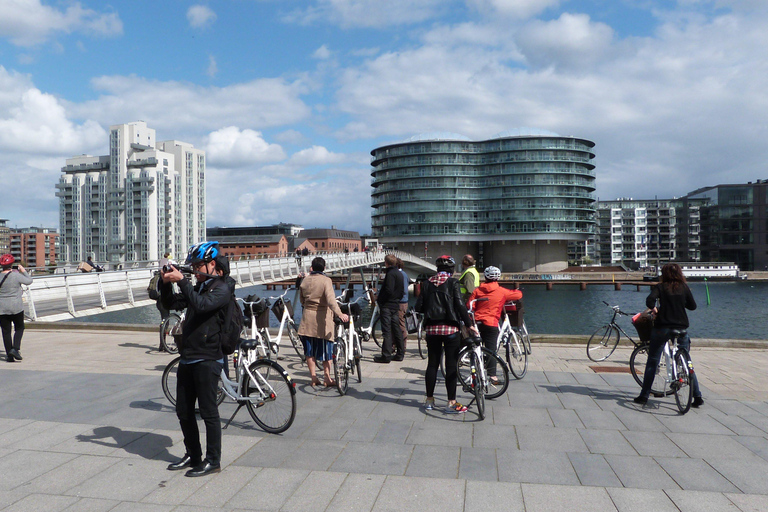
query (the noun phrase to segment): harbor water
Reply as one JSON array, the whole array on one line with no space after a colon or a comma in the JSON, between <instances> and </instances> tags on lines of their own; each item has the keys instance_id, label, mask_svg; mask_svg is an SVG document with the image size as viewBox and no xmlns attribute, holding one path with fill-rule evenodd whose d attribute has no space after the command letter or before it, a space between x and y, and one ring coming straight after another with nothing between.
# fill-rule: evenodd
<instances>
[{"instance_id":1,"label":"harbor water","mask_svg":"<svg viewBox=\"0 0 768 512\"><path fill-rule=\"evenodd\" d=\"M522 287L526 322L532 334L590 335L598 326L610 321L612 312L602 301L621 306L622 311L632 314L644 310L649 288L645 285L637 292L635 286L626 286L618 292L612 285L591 285L580 291L578 284L571 285L557 284L549 291L542 285L530 285ZM693 282L689 284L699 308L688 312L690 322L689 333L692 338L768 340L768 318L768 281L747 281L729 282ZM71 321L89 322L144 324L159 324L160 317L155 305L78 318ZM237 297L254 294L264 297L280 295L284 290L267 290L264 285L237 289ZM636 334L628 317L622 317L617 321L631 335ZM301 316L301 307L295 304L294 309L297 323ZM270 315L272 324L275 328L279 324L274 315ZM294 290L290 290L285 297L294 300ZM707 305L707 287L711 304ZM360 293L359 284L355 292Z\"/></svg>"}]
</instances>

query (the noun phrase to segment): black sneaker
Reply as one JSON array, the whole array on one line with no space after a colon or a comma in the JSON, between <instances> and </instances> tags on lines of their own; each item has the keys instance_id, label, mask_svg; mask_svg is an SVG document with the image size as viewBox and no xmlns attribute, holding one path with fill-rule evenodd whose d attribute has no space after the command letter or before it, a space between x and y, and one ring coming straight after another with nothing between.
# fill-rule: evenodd
<instances>
[{"instance_id":1,"label":"black sneaker","mask_svg":"<svg viewBox=\"0 0 768 512\"><path fill-rule=\"evenodd\" d=\"M701 406L704 402L702 397L694 397L692 404L691 403L692 407L697 408Z\"/></svg>"},{"instance_id":2,"label":"black sneaker","mask_svg":"<svg viewBox=\"0 0 768 512\"><path fill-rule=\"evenodd\" d=\"M648 399L647 397L637 396L639 397L634 398L633 401L635 403L643 405L647 403Z\"/></svg>"},{"instance_id":3,"label":"black sneaker","mask_svg":"<svg viewBox=\"0 0 768 512\"><path fill-rule=\"evenodd\" d=\"M373 361L377 363L388 364L392 361L388 358L380 354L374 356Z\"/></svg>"}]
</instances>

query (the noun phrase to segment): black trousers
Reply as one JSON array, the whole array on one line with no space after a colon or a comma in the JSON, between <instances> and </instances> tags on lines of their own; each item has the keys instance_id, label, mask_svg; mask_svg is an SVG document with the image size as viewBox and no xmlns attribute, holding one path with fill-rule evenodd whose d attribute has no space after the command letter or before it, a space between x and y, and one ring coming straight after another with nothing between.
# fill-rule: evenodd
<instances>
[{"instance_id":1,"label":"black trousers","mask_svg":"<svg viewBox=\"0 0 768 512\"><path fill-rule=\"evenodd\" d=\"M426 340L428 352L428 359L425 377L427 397L433 398L440 362L443 352L445 352L445 383L448 401L455 400L458 375L458 355L461 345L461 336L458 332L449 336L431 335L426 335Z\"/></svg>"},{"instance_id":2,"label":"black trousers","mask_svg":"<svg viewBox=\"0 0 768 512\"><path fill-rule=\"evenodd\" d=\"M489 326L479 322L477 325L482 339L484 347L495 354L497 353L497 344L499 332L498 326ZM489 377L493 377L497 376L497 364L486 364L487 373Z\"/></svg>"},{"instance_id":3,"label":"black trousers","mask_svg":"<svg viewBox=\"0 0 768 512\"><path fill-rule=\"evenodd\" d=\"M405 355L405 345L403 337L403 333L400 326L399 311L399 303L397 309L390 309L386 307L380 308L381 326L383 342L382 345L382 356L390 360L394 357L395 353Z\"/></svg>"},{"instance_id":4,"label":"black trousers","mask_svg":"<svg viewBox=\"0 0 768 512\"><path fill-rule=\"evenodd\" d=\"M202 452L197 421L195 413L195 402L197 402L206 430L206 454L205 459L214 464L220 463L221 455L222 434L218 406L216 402L219 378L222 366L218 361L206 360L196 363L179 365L177 375L177 398L176 411L184 438L184 442L187 453L195 460L202 460Z\"/></svg>"},{"instance_id":5,"label":"black trousers","mask_svg":"<svg viewBox=\"0 0 768 512\"><path fill-rule=\"evenodd\" d=\"M19 351L22 337L24 332L24 313L23 311L13 315L0 315L0 323L5 351L7 356L12 348ZM13 338L11 334L12 324L14 331Z\"/></svg>"}]
</instances>

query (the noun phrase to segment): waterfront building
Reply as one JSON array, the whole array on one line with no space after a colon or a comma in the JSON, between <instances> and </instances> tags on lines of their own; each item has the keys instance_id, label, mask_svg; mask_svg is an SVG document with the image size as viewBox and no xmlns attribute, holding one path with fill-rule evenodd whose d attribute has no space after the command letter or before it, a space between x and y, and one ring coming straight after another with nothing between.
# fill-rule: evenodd
<instances>
[{"instance_id":1,"label":"waterfront building","mask_svg":"<svg viewBox=\"0 0 768 512\"><path fill-rule=\"evenodd\" d=\"M207 228L206 232L208 240L218 240L224 237L235 236L243 237L248 236L273 235L284 235L287 237L294 237L299 235L303 228L301 225L286 223L279 223L274 225L266 226L223 227L215 227Z\"/></svg>"},{"instance_id":2,"label":"waterfront building","mask_svg":"<svg viewBox=\"0 0 768 512\"><path fill-rule=\"evenodd\" d=\"M346 250L353 253L356 247L358 251L363 249L361 238L358 232L338 229L333 226L329 229L319 228L308 229L302 230L299 236L305 239L314 246L314 251L327 252L342 252Z\"/></svg>"},{"instance_id":3,"label":"waterfront building","mask_svg":"<svg viewBox=\"0 0 768 512\"><path fill-rule=\"evenodd\" d=\"M743 184L726 184L701 188L686 195L687 200L708 199L708 204L701 208L701 256L703 261L722 262L735 262L742 271L768 270L768 198L768 180L759 180Z\"/></svg>"},{"instance_id":4,"label":"waterfront building","mask_svg":"<svg viewBox=\"0 0 768 512\"><path fill-rule=\"evenodd\" d=\"M588 240L595 232L594 206L595 174L593 142L582 138L560 136L552 132L525 129L515 132L503 132L488 140L474 141L457 134L421 134L399 143L386 145L372 150L372 233L385 247L395 247L414 254L425 254L429 260L447 252L459 261L464 253L474 254L481 266L494 264L507 272L538 271L558 271L567 267L568 242Z\"/></svg>"},{"instance_id":5,"label":"waterfront building","mask_svg":"<svg viewBox=\"0 0 768 512\"><path fill-rule=\"evenodd\" d=\"M19 261L29 268L51 266L56 264L56 249L59 236L55 229L39 227L30 227L28 228L15 229L10 232L10 247L9 252Z\"/></svg>"},{"instance_id":6,"label":"waterfront building","mask_svg":"<svg viewBox=\"0 0 768 512\"><path fill-rule=\"evenodd\" d=\"M8 219L0 219L0 255L9 253L10 241L10 229L7 225Z\"/></svg>"},{"instance_id":7,"label":"waterfront building","mask_svg":"<svg viewBox=\"0 0 768 512\"><path fill-rule=\"evenodd\" d=\"M233 236L223 236L210 240L215 240L219 242L221 251L227 256L236 259L245 258L262 257L268 255L286 256L289 252L289 243L287 237L282 234L273 234L275 235Z\"/></svg>"},{"instance_id":8,"label":"waterfront building","mask_svg":"<svg viewBox=\"0 0 768 512\"><path fill-rule=\"evenodd\" d=\"M61 252L59 259L64 262L79 262L90 256L97 262L106 262L118 267L121 262L158 260L166 251L178 255L186 254L188 247L204 239L206 227L205 210L205 152L188 143L172 140L156 143L154 130L141 121L110 126L109 155L99 156L83 155L67 159L58 183L56 195L60 201L60 220Z\"/></svg>"},{"instance_id":9,"label":"waterfront building","mask_svg":"<svg viewBox=\"0 0 768 512\"><path fill-rule=\"evenodd\" d=\"M594 245L595 255L601 264L608 265L623 264L631 268L654 266L670 261L698 261L702 258L699 250L700 240L700 208L709 201L705 199L688 200L681 199L655 199L649 200L619 199L611 201L597 201L597 232Z\"/></svg>"}]
</instances>

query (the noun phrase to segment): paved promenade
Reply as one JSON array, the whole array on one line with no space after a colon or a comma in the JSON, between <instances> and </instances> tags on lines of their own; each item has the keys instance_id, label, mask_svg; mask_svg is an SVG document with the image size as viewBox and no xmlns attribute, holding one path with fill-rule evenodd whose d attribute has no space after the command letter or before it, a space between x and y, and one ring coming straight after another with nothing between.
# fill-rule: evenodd
<instances>
[{"instance_id":1,"label":"paved promenade","mask_svg":"<svg viewBox=\"0 0 768 512\"><path fill-rule=\"evenodd\" d=\"M375 346L366 347L362 385L353 380L349 395L341 398L335 390L314 391L308 384L308 374L293 355L282 361L298 382L298 413L294 424L284 435L267 435L257 428L244 409L224 433L222 472L202 478L187 478L164 467L184 452L177 420L160 387L160 373L172 356L156 352L157 335L146 332L27 330L20 363L0 363L0 511L215 511L219 510L344 511L628 511L768 511L768 350L695 348L692 354L706 400L704 407L679 416L673 398L651 399L645 408L631 402L640 390L626 370L630 350L620 350L608 361L597 365L587 360L582 346L534 344L528 375L521 381L513 381L506 396L488 403L488 417L480 422L473 411L459 417L422 411L424 364L411 342L405 362L379 366L370 361ZM436 393L438 407L446 403L441 380ZM220 408L226 419L235 406L226 402Z\"/></svg>"}]
</instances>

